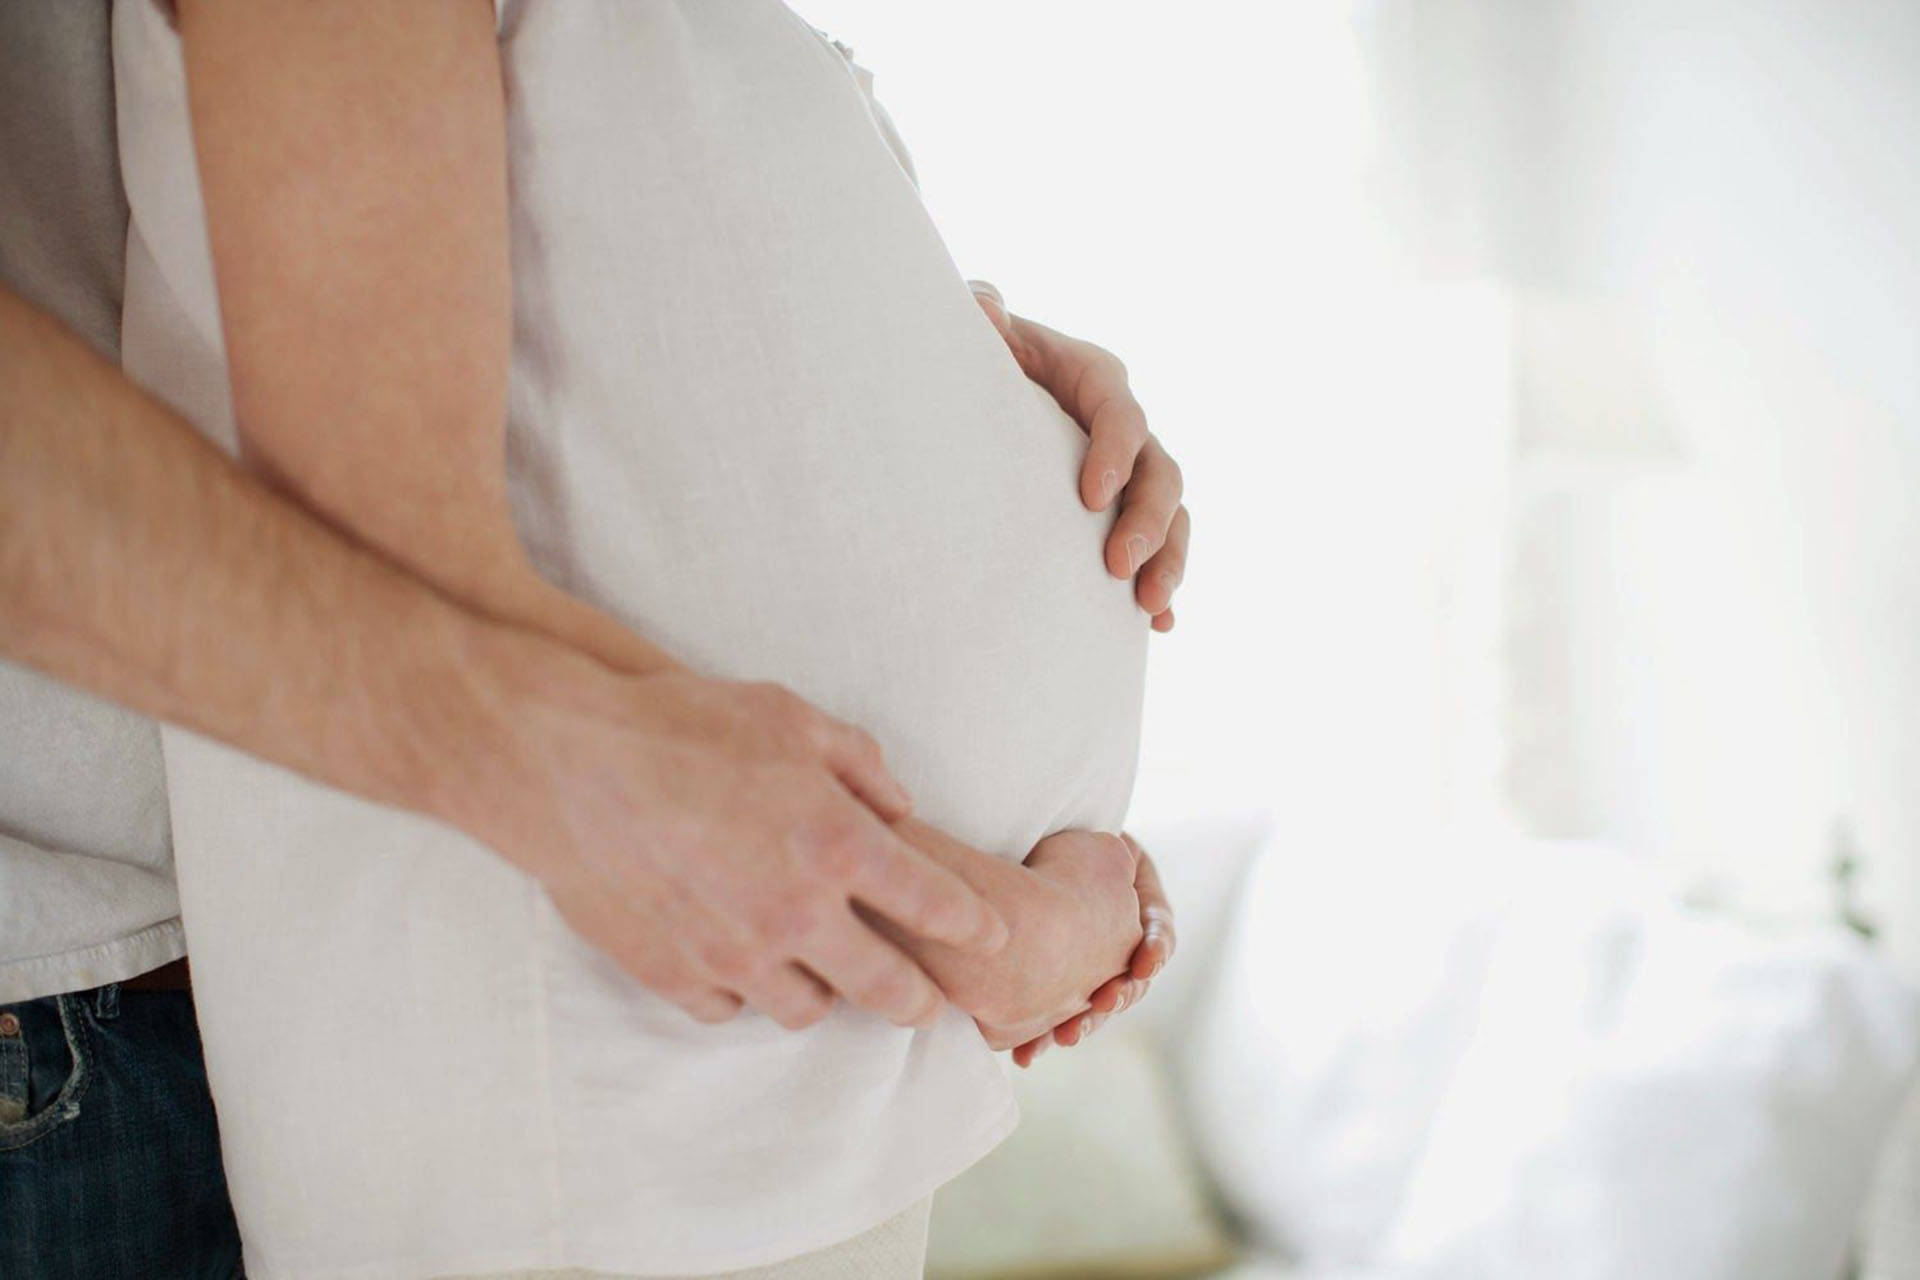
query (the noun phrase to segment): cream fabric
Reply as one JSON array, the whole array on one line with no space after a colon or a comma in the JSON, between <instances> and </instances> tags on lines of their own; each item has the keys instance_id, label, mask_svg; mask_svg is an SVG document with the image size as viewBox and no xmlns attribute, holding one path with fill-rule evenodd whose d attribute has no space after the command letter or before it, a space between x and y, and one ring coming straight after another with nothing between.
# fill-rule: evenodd
<instances>
[{"instance_id":1,"label":"cream fabric","mask_svg":"<svg viewBox=\"0 0 1920 1280\"><path fill-rule=\"evenodd\" d=\"M932 1198L925 1199L873 1228L838 1244L774 1264L727 1272L723 1276L683 1277L679 1280L922 1280L925 1268ZM480 1277L466 1277L459 1280L624 1280L606 1273L572 1269L565 1271L531 1271Z\"/></svg>"},{"instance_id":2,"label":"cream fabric","mask_svg":"<svg viewBox=\"0 0 1920 1280\"><path fill-rule=\"evenodd\" d=\"M509 468L521 528L542 570L710 673L774 679L875 733L922 815L980 847L1013 858L1059 827L1118 828L1125 813L1137 744L1147 621L1100 561L1108 520L1085 512L1074 493L1085 437L1017 367L957 273L844 58L778 3L553 0L503 6L515 300ZM538 887L452 831L312 784L182 732L165 734L177 856L209 1066L251 1276L366 1277L569 1267L653 1276L754 1266L847 1239L923 1198L994 1145L1016 1120L1002 1068L959 1012L918 1034L846 1010L797 1035L758 1015L702 1027L625 979L565 930ZM115 28L123 167L132 209L125 347L127 368L230 448L233 437L175 33L147 0L121 0Z\"/></svg>"}]
</instances>

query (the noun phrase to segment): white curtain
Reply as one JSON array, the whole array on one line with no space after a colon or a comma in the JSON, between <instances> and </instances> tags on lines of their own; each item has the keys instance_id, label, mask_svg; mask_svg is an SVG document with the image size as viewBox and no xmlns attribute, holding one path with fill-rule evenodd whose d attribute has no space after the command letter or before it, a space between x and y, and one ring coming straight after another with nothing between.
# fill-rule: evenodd
<instances>
[{"instance_id":1,"label":"white curtain","mask_svg":"<svg viewBox=\"0 0 1920 1280\"><path fill-rule=\"evenodd\" d=\"M1920 7L1867 0L1560 0L1491 0L1441 5L1396 0L1362 10L1398 221L1430 267L1499 279L1516 298L1516 492L1510 791L1532 829L1553 835L1601 835L1656 855L1749 907L1803 912L1824 906L1829 863L1844 849L1863 860L1867 899L1904 968L1920 971L1920 323Z\"/></svg>"}]
</instances>

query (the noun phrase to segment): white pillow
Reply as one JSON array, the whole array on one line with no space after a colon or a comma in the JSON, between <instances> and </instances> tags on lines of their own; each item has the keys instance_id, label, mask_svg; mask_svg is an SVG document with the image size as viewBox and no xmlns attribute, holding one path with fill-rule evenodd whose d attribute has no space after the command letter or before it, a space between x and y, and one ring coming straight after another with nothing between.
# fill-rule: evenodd
<instances>
[{"instance_id":1,"label":"white pillow","mask_svg":"<svg viewBox=\"0 0 1920 1280\"><path fill-rule=\"evenodd\" d=\"M1404 1276L1580 1280L1806 1280L1835 1273L1879 1147L1920 1054L1920 1007L1852 938L1775 941L1671 905L1655 883L1618 857L1596 850L1529 846L1413 859L1375 851L1314 863L1269 852L1256 870L1216 995L1189 1057L1205 1150L1232 1201L1259 1234L1314 1266L1373 1266Z\"/></svg>"},{"instance_id":2,"label":"white pillow","mask_svg":"<svg viewBox=\"0 0 1920 1280\"><path fill-rule=\"evenodd\" d=\"M1781 941L1678 908L1613 867L1598 867L1534 885L1524 910L1505 919L1484 985L1474 1036L1455 1070L1386 1249L1387 1259L1423 1276L1475 1280L1551 1276L1558 1280L1802 1280L1838 1276L1882 1146L1912 1076L1920 1030L1916 999L1847 934Z\"/></svg>"},{"instance_id":3,"label":"white pillow","mask_svg":"<svg viewBox=\"0 0 1920 1280\"><path fill-rule=\"evenodd\" d=\"M1492 874L1462 874L1463 858L1444 853L1410 856L1402 849L1329 847L1278 829L1256 857L1221 956L1218 976L1177 1059L1202 1154L1232 1204L1266 1243L1318 1264L1357 1264L1372 1259L1388 1230L1455 1059L1464 1052L1494 924Z\"/></svg>"}]
</instances>

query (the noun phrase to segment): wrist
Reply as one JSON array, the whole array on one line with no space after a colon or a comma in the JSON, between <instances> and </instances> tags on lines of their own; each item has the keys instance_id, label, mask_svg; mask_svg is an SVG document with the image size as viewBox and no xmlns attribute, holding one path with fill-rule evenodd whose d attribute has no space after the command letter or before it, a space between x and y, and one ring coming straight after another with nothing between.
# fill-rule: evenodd
<instances>
[{"instance_id":1,"label":"wrist","mask_svg":"<svg viewBox=\"0 0 1920 1280\"><path fill-rule=\"evenodd\" d=\"M420 744L409 806L467 832L531 873L562 843L555 836L564 815L550 811L556 788L544 784L564 743L578 738L581 720L607 719L614 705L633 697L642 677L679 668L666 654L607 615L539 578L529 566L513 591L497 590L490 610L475 612L453 604L424 645L435 660L430 670L403 692L405 737Z\"/></svg>"},{"instance_id":2,"label":"wrist","mask_svg":"<svg viewBox=\"0 0 1920 1280\"><path fill-rule=\"evenodd\" d=\"M408 791L404 804L473 836L528 872L539 871L531 862L554 841L539 839L538 831L555 832L558 816L536 812L547 790L537 784L550 768L542 743L556 712L592 707L596 688L604 699L607 671L559 642L455 609L431 642L434 661L401 693L396 733L406 745L399 754L414 766L401 771Z\"/></svg>"}]
</instances>

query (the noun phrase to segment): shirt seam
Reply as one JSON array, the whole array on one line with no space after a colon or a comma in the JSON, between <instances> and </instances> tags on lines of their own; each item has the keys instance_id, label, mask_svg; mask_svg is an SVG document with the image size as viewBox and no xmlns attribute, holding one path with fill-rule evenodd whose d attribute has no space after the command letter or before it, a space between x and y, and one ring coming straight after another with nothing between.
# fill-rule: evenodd
<instances>
[{"instance_id":1,"label":"shirt seam","mask_svg":"<svg viewBox=\"0 0 1920 1280\"><path fill-rule=\"evenodd\" d=\"M182 920L176 915L115 939L65 951L0 962L0 1003L11 1003L57 995L128 979L187 955Z\"/></svg>"}]
</instances>

